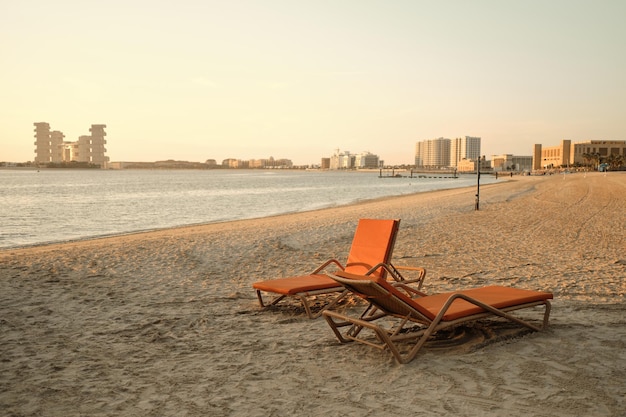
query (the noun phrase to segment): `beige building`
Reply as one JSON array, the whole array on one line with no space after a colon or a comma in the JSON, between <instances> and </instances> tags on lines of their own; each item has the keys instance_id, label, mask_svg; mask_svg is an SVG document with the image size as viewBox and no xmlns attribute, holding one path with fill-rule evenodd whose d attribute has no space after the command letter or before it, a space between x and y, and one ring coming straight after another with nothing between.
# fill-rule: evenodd
<instances>
[{"instance_id":1,"label":"beige building","mask_svg":"<svg viewBox=\"0 0 626 417\"><path fill-rule=\"evenodd\" d=\"M272 157L265 159L252 159L247 162L249 168L282 168L280 169L288 168L292 168L293 164L291 160L287 159L275 159ZM239 168L241 168L241 160Z\"/></svg>"},{"instance_id":2,"label":"beige building","mask_svg":"<svg viewBox=\"0 0 626 417\"><path fill-rule=\"evenodd\" d=\"M491 167L494 172L511 171L521 172L526 171L532 171L532 164L533 156L517 156L510 154L503 154L501 155L492 155L491 160Z\"/></svg>"},{"instance_id":3,"label":"beige building","mask_svg":"<svg viewBox=\"0 0 626 417\"><path fill-rule=\"evenodd\" d=\"M100 166L106 169L110 158L106 156L106 149L104 146L106 142L104 129L107 125L92 125L90 129L91 136L80 136L76 142L64 141L64 136L62 132L58 131L50 131L50 125L44 122L34 123L35 129L35 162L44 164L51 163L84 162Z\"/></svg>"},{"instance_id":4,"label":"beige building","mask_svg":"<svg viewBox=\"0 0 626 417\"><path fill-rule=\"evenodd\" d=\"M457 167L458 172L474 172L476 171L477 159L463 159L463 160L457 162Z\"/></svg>"},{"instance_id":5,"label":"beige building","mask_svg":"<svg viewBox=\"0 0 626 417\"><path fill-rule=\"evenodd\" d=\"M485 157L479 157L476 159L464 159L458 162L456 169L459 173L466 172L464 173L471 172L476 172L476 168L477 164L479 164L481 172L487 171L491 171L490 161L486 160Z\"/></svg>"},{"instance_id":6,"label":"beige building","mask_svg":"<svg viewBox=\"0 0 626 417\"><path fill-rule=\"evenodd\" d=\"M601 161L611 155L620 155L626 159L626 141L589 140L572 144L571 140L562 140L559 146L544 147L540 144L534 144L532 169L537 170L565 167L572 165L584 165L590 163L585 158L589 155L597 155Z\"/></svg>"},{"instance_id":7,"label":"beige building","mask_svg":"<svg viewBox=\"0 0 626 417\"><path fill-rule=\"evenodd\" d=\"M35 141L35 162L39 163L58 162L63 162L63 143L64 136L62 132L58 131L50 131L50 127L48 123L42 122L34 123Z\"/></svg>"},{"instance_id":8,"label":"beige building","mask_svg":"<svg viewBox=\"0 0 626 417\"><path fill-rule=\"evenodd\" d=\"M596 154L602 159L609 157L611 155L620 155L626 159L626 141L589 140L589 141L574 143L571 152L571 160L575 163L586 164L585 156Z\"/></svg>"},{"instance_id":9,"label":"beige building","mask_svg":"<svg viewBox=\"0 0 626 417\"><path fill-rule=\"evenodd\" d=\"M231 158L227 158L222 161L222 166L228 168L242 168L241 164L240 163L241 161L237 159Z\"/></svg>"},{"instance_id":10,"label":"beige building","mask_svg":"<svg viewBox=\"0 0 626 417\"><path fill-rule=\"evenodd\" d=\"M81 136L83 139L82 143L79 137L79 145L83 153L82 158L88 162L99 165L105 169L109 159L105 154L107 150L104 146L107 142L105 138L106 134L105 129L107 125L101 124L92 124L90 129L91 135L89 136Z\"/></svg>"},{"instance_id":11,"label":"beige building","mask_svg":"<svg viewBox=\"0 0 626 417\"><path fill-rule=\"evenodd\" d=\"M563 166L567 166L573 163L571 159L571 140L562 140L560 145L556 146L547 147L537 144L534 146L533 157L533 170L538 170L556 168Z\"/></svg>"}]
</instances>

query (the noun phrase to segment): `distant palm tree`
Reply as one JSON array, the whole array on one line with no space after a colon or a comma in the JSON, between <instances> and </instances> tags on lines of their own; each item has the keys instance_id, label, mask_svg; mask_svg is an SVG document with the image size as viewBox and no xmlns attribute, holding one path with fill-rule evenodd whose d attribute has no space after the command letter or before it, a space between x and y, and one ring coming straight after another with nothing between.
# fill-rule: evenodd
<instances>
[{"instance_id":1,"label":"distant palm tree","mask_svg":"<svg viewBox=\"0 0 626 417\"><path fill-rule=\"evenodd\" d=\"M612 170L616 170L620 168L624 163L624 157L623 155L615 154L610 154L606 159L606 161L609 165Z\"/></svg>"},{"instance_id":2,"label":"distant palm tree","mask_svg":"<svg viewBox=\"0 0 626 417\"><path fill-rule=\"evenodd\" d=\"M592 158L593 166L594 169L598 169L599 166L601 162L601 158L602 159L600 154L596 152L591 154Z\"/></svg>"},{"instance_id":3,"label":"distant palm tree","mask_svg":"<svg viewBox=\"0 0 626 417\"><path fill-rule=\"evenodd\" d=\"M588 167L589 166L593 169L597 169L601 161L601 157L599 153L584 153L583 156L584 160L589 162L588 163Z\"/></svg>"}]
</instances>

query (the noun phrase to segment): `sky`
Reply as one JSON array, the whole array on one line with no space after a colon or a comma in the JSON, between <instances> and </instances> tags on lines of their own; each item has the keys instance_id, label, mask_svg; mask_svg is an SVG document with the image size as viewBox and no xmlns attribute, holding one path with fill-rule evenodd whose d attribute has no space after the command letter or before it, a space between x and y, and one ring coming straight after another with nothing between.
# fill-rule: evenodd
<instances>
[{"instance_id":1,"label":"sky","mask_svg":"<svg viewBox=\"0 0 626 417\"><path fill-rule=\"evenodd\" d=\"M34 160L34 122L48 122L53 130L63 131L67 142L88 134L91 124L107 124L107 153L111 161L204 160L286 158L298 165L317 164L338 149L355 153L370 151L389 164L414 164L415 143L426 139L481 136L484 156L498 154L531 155L533 143L556 147L562 140L626 140L626 0L441 0L181 0L173 1L149 0L0 0L0 161L24 162Z\"/></svg>"}]
</instances>

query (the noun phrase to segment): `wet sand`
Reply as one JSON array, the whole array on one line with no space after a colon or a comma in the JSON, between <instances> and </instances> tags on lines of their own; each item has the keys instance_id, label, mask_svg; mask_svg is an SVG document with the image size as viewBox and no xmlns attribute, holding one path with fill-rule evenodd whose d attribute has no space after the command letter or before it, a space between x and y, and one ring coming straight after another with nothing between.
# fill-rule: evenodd
<instances>
[{"instance_id":1,"label":"wet sand","mask_svg":"<svg viewBox=\"0 0 626 417\"><path fill-rule=\"evenodd\" d=\"M445 190L367 202L349 206L268 218L182 228L70 243L0 251L0 408L6 416L277 416L308 415L345 416L407 415L518 416L626 416L626 173L591 173L540 177L516 177L481 188L480 211L474 211L474 189ZM459 328L455 338L433 340L409 365L398 365L390 353L359 345L340 345L323 319L308 320L296 303L262 312L250 284L257 280L306 273L330 256L345 259L358 218L398 218L402 219L393 257L396 264L423 266L428 270L424 291L431 293L494 284L554 292L550 328L534 334L505 323L484 322ZM356 301L340 308L361 308Z\"/></svg>"}]
</instances>

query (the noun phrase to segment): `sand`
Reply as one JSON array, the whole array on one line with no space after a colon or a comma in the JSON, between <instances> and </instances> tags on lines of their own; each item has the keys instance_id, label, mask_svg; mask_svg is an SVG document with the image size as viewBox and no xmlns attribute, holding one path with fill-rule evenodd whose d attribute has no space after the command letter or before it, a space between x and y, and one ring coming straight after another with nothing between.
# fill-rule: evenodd
<instances>
[{"instance_id":1,"label":"sand","mask_svg":"<svg viewBox=\"0 0 626 417\"><path fill-rule=\"evenodd\" d=\"M583 173L538 177L515 177L481 188L480 211L474 211L474 189L456 189L385 199L344 207L268 218L174 229L102 239L0 251L0 414L7 416L376 416L380 415L461 416L626 416L626 173ZM329 257L345 259L358 218L401 218L393 261L398 264L424 266L428 271L424 290L431 293L491 284L550 291L555 295L549 329L532 333L507 324L480 323L460 329L460 338L429 342L413 362L398 365L389 352L354 344L340 345L323 319L308 320L296 304L262 312L250 284L257 280L307 272ZM340 308L358 309L364 306L355 301Z\"/></svg>"}]
</instances>

